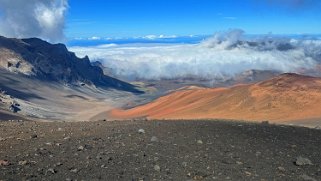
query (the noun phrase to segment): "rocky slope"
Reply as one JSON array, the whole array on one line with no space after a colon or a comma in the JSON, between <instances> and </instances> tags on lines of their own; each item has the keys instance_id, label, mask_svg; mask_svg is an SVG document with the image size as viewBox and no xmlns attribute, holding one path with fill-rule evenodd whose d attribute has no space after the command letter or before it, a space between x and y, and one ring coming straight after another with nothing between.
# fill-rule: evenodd
<instances>
[{"instance_id":1,"label":"rocky slope","mask_svg":"<svg viewBox=\"0 0 321 181\"><path fill-rule=\"evenodd\" d=\"M113 106L122 105L136 97L141 92L133 85L105 75L100 67L91 65L88 57L82 58L76 57L74 53L68 51L64 44L51 44L36 38L26 39L19 39L0 37L0 121L7 120L42 120L87 121L93 116L103 111L107 107L112 108Z\"/></svg>"},{"instance_id":2,"label":"rocky slope","mask_svg":"<svg viewBox=\"0 0 321 181\"><path fill-rule=\"evenodd\" d=\"M211 118L259 121L266 120L277 122L300 120L316 120L321 118L321 79L313 77L305 76L294 74L283 74L269 80L253 84L239 85L227 88L199 89L185 90L177 91L156 100L148 104L127 110L114 110L109 113L110 117L121 119L144 117L152 119L198 119Z\"/></svg>"},{"instance_id":3,"label":"rocky slope","mask_svg":"<svg viewBox=\"0 0 321 181\"><path fill-rule=\"evenodd\" d=\"M5 38L0 36L0 67L12 72L18 73L37 78L38 79L49 81L56 81L65 83L82 85L86 84L109 88L121 89L122 90L134 92L139 92L132 85L105 75L104 74L102 69L96 66L92 66L88 57L80 58L76 57L74 53L68 51L65 45L61 44L52 44L36 38L24 39Z\"/></svg>"}]
</instances>

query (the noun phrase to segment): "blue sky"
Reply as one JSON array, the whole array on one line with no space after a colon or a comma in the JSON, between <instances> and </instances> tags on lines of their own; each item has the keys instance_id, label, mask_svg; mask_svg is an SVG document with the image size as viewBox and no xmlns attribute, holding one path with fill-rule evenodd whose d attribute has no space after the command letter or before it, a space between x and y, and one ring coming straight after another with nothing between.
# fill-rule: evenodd
<instances>
[{"instance_id":1,"label":"blue sky","mask_svg":"<svg viewBox=\"0 0 321 181\"><path fill-rule=\"evenodd\" d=\"M67 37L91 37L95 36L102 37L129 37L149 35L198 35L211 34L218 31L222 31L233 28L243 29L247 34L265 34L271 32L274 34L321 34L321 4L319 0L215 0L95 0L91 1L85 0L70 0L66 23L66 33Z\"/></svg>"}]
</instances>

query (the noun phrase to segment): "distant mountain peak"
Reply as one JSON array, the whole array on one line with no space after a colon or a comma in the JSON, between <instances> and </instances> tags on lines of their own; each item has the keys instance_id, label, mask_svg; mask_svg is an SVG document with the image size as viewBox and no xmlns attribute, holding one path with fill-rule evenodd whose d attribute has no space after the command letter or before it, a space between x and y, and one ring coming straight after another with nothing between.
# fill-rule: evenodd
<instances>
[{"instance_id":1,"label":"distant mountain peak","mask_svg":"<svg viewBox=\"0 0 321 181\"><path fill-rule=\"evenodd\" d=\"M312 88L321 87L321 79L319 78L314 77L310 76L302 75L294 73L285 73L268 80L258 83L258 85L263 86L268 86L276 88L288 88L286 89L295 88L300 88L298 87L305 88Z\"/></svg>"},{"instance_id":2,"label":"distant mountain peak","mask_svg":"<svg viewBox=\"0 0 321 181\"><path fill-rule=\"evenodd\" d=\"M23 74L36 77L41 80L63 82L61 83L78 84L86 84L109 88L121 89L122 90L134 92L140 92L134 86L130 84L105 75L104 76L103 70L99 67L91 65L89 58L86 56L83 58L78 58L73 52L69 52L67 48L64 44L51 44L38 38L20 39L0 37L0 67L12 72Z\"/></svg>"}]
</instances>

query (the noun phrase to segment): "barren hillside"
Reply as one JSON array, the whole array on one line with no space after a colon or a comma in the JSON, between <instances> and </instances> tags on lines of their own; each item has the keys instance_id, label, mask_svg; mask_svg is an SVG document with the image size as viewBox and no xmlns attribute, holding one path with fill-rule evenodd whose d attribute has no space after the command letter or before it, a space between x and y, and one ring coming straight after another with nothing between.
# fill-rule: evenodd
<instances>
[{"instance_id":1,"label":"barren hillside","mask_svg":"<svg viewBox=\"0 0 321 181\"><path fill-rule=\"evenodd\" d=\"M307 76L303 76L295 74L283 74L269 80L260 82L255 84L239 85L227 88L197 89L180 90L160 98L148 104L127 110L113 110L110 114L111 117L121 119L144 117L152 119L199 119L210 118L245 120L258 121L267 120L277 122L283 121L302 120L321 118L321 79Z\"/></svg>"}]
</instances>

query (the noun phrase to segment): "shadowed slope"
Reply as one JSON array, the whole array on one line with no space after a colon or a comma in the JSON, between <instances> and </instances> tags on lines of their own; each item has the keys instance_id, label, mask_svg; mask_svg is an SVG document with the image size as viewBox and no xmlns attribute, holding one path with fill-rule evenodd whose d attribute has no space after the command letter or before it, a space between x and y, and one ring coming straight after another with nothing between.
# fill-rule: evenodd
<instances>
[{"instance_id":1,"label":"shadowed slope","mask_svg":"<svg viewBox=\"0 0 321 181\"><path fill-rule=\"evenodd\" d=\"M152 119L196 119L211 118L245 120L249 120L253 121L258 120L283 121L321 118L321 79L317 78L293 74L283 74L272 79L254 84L244 85L239 85L228 88L200 89L184 90L175 92L160 98L148 104L127 110L114 110L108 115L114 118L122 119L142 117L146 117Z\"/></svg>"},{"instance_id":2,"label":"shadowed slope","mask_svg":"<svg viewBox=\"0 0 321 181\"><path fill-rule=\"evenodd\" d=\"M23 74L31 77L35 77L41 80L59 82L73 84L82 84L94 85L98 87L115 89L138 93L143 93L135 88L136 87L126 82L104 75L103 70L99 67L91 65L89 58L87 56L83 58L78 58L73 52L69 52L64 44L52 44L37 38L23 39L7 38L0 36L0 68L7 70L11 72Z\"/></svg>"}]
</instances>

